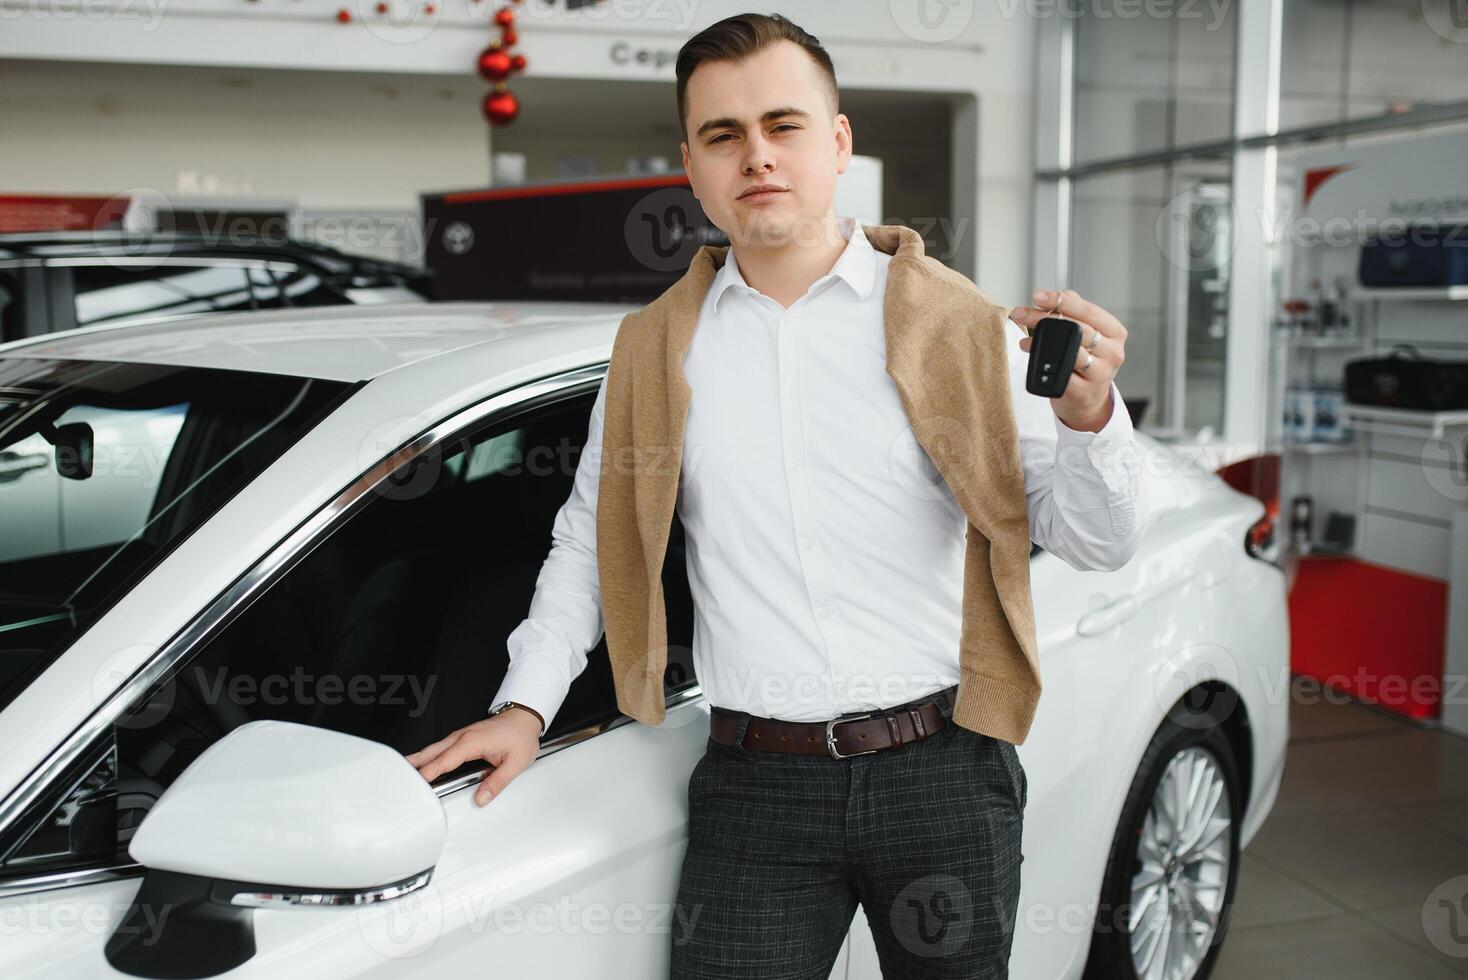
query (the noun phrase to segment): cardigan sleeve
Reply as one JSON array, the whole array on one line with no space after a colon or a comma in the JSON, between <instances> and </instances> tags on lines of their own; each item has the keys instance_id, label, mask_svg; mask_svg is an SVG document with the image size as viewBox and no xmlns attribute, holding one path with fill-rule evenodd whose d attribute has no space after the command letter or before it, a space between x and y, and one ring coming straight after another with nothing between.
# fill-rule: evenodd
<instances>
[{"instance_id":1,"label":"cardigan sleeve","mask_svg":"<svg viewBox=\"0 0 1468 980\"><path fill-rule=\"evenodd\" d=\"M1017 346L1025 331L1006 317L1006 345L1028 506L1031 538L1037 544L1079 570L1109 570L1121 567L1136 554L1150 514L1134 429L1116 383L1112 382L1113 414L1097 433L1071 429L1056 416L1048 398L1030 393L1025 386L1029 354Z\"/></svg>"},{"instance_id":2,"label":"cardigan sleeve","mask_svg":"<svg viewBox=\"0 0 1468 980\"><path fill-rule=\"evenodd\" d=\"M606 628L601 603L597 553L596 515L607 379L604 375L591 411L587 439L577 466L571 493L557 513L552 527L552 545L540 570L527 617L507 637L510 667L488 707L508 699L530 706L543 716L547 732L574 679L586 668L588 653L600 640Z\"/></svg>"}]
</instances>

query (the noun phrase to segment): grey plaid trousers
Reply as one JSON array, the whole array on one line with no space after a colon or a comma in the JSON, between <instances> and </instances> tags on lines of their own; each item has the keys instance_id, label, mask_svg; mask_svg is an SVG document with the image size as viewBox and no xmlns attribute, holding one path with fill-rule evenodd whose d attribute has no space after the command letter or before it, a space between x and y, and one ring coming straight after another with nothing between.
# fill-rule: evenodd
<instances>
[{"instance_id":1,"label":"grey plaid trousers","mask_svg":"<svg viewBox=\"0 0 1468 980\"><path fill-rule=\"evenodd\" d=\"M1020 885L1021 835L1028 782L1013 744L952 724L951 711L938 692L911 702L938 701L950 723L928 739L872 754L840 759L727 746L710 739L688 782L689 839L681 870L672 938L671 980L827 980L859 903L874 937L884 980L1006 978ZM741 714L738 733L742 740L750 715Z\"/></svg>"}]
</instances>

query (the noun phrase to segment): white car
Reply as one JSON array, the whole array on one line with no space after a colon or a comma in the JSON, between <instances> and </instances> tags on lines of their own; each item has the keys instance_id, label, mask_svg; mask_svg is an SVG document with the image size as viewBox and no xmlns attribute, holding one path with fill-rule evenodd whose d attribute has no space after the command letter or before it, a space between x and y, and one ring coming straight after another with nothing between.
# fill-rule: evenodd
<instances>
[{"instance_id":1,"label":"white car","mask_svg":"<svg viewBox=\"0 0 1468 980\"><path fill-rule=\"evenodd\" d=\"M466 766L429 786L403 756L484 715L507 665L505 638L526 613L625 305L528 303L320 307L68 331L0 347L0 541L17 542L0 561L0 965L6 978L506 976L652 978L667 975L676 889L686 838L688 776L707 746L709 709L691 672L692 620L681 527L675 521L665 568L670 645L665 723L649 727L618 714L603 638L554 719L538 760L489 806L472 803L484 764ZM1280 783L1287 732L1287 623L1283 572L1257 555L1263 506L1142 435L1153 517L1138 556L1117 572L1080 571L1043 552L1031 559L1045 692L1020 756L1028 777L1022 890L1011 967L1019 978L1111 976L1203 977L1211 967L1233 898L1240 852L1269 812ZM865 980L881 975L865 915L856 916L831 976ZM148 506L106 506L142 494Z\"/></svg>"}]
</instances>

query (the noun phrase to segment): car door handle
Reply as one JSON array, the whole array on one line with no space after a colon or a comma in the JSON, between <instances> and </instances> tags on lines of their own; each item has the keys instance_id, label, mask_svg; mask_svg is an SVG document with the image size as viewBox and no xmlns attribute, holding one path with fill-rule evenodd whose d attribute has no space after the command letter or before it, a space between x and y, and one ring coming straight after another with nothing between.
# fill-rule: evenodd
<instances>
[{"instance_id":1,"label":"car door handle","mask_svg":"<svg viewBox=\"0 0 1468 980\"><path fill-rule=\"evenodd\" d=\"M11 482L18 479L28 471L45 468L50 461L50 457L45 453L22 454L11 452L0 452L0 483Z\"/></svg>"},{"instance_id":2,"label":"car door handle","mask_svg":"<svg viewBox=\"0 0 1468 980\"><path fill-rule=\"evenodd\" d=\"M1083 636L1092 636L1100 634L1129 619L1138 611L1139 604L1135 596L1130 593L1126 593L1111 600L1104 605L1093 609L1082 615L1077 622L1077 633Z\"/></svg>"}]
</instances>

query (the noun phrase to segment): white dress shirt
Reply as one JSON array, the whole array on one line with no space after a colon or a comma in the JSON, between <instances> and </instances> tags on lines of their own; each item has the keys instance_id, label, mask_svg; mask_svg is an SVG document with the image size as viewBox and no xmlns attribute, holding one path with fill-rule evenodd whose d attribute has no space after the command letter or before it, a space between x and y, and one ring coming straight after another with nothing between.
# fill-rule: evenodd
<instances>
[{"instance_id":1,"label":"white dress shirt","mask_svg":"<svg viewBox=\"0 0 1468 980\"><path fill-rule=\"evenodd\" d=\"M912 432L885 362L883 299L891 256L872 247L854 218L838 220L847 245L832 269L787 309L744 282L732 246L704 301L683 369L691 388L676 509L686 532L687 572L695 609L692 657L696 677L709 704L792 721L825 720L846 712L891 707L957 683L967 518ZM1024 330L1007 320L1006 346L1033 542L1079 569L1112 569L1132 558L1148 517L1132 423L1114 383L1112 417L1098 433L1073 430L1060 421L1046 399L1024 389L1028 355L1016 345ZM512 699L539 710L548 726L604 630L597 566L595 521L606 379L594 404L571 495L554 520L553 541L526 618L508 637L509 669L491 704Z\"/></svg>"}]
</instances>

